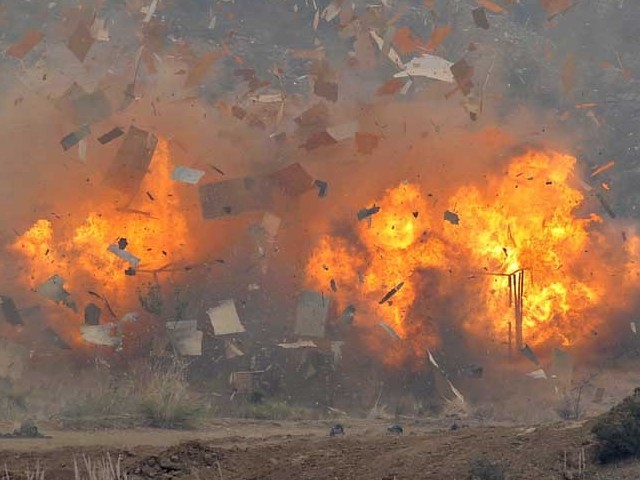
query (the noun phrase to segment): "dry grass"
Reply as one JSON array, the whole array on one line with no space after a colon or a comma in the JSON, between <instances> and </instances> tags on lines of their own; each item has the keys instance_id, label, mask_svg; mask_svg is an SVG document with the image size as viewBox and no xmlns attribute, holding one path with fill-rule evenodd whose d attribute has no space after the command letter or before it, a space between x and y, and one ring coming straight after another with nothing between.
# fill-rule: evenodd
<instances>
[{"instance_id":1,"label":"dry grass","mask_svg":"<svg viewBox=\"0 0 640 480\"><path fill-rule=\"evenodd\" d=\"M74 476L75 480L127 480L127 475L123 468L120 454L114 463L109 453L96 462L83 454L82 461L83 468L79 467L77 460L74 456Z\"/></svg>"},{"instance_id":2,"label":"dry grass","mask_svg":"<svg viewBox=\"0 0 640 480\"><path fill-rule=\"evenodd\" d=\"M25 471L24 476L25 480L45 480L45 469L41 467L38 460L33 470L29 468ZM2 480L14 480L18 477L11 475L6 464L4 466L4 470L2 474Z\"/></svg>"},{"instance_id":3,"label":"dry grass","mask_svg":"<svg viewBox=\"0 0 640 480\"><path fill-rule=\"evenodd\" d=\"M187 372L188 364L183 360L175 358L165 362L159 362L153 365L146 365L127 379L122 379L107 387L100 385L66 405L57 416L65 428L124 428L140 426L149 426L161 428L190 428L208 411L203 404L188 390Z\"/></svg>"}]
</instances>

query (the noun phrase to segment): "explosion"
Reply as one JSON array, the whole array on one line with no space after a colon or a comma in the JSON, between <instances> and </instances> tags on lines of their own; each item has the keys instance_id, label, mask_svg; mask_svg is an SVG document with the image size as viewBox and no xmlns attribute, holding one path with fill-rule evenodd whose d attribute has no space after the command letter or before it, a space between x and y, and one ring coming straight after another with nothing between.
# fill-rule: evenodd
<instances>
[{"instance_id":1,"label":"explosion","mask_svg":"<svg viewBox=\"0 0 640 480\"><path fill-rule=\"evenodd\" d=\"M305 270L308 286L322 290L331 285L339 309L356 308L355 327L370 335L369 348L381 354L386 364L398 364L410 357L423 359L426 349L437 348L441 341L438 324L422 308L424 302L445 302L449 318L439 319L475 338L507 343L516 327L521 328L523 343L535 346L550 344L572 346L597 329L604 320L593 313L607 295L622 287L601 276L593 275L586 266L585 253L599 244L594 226L602 221L596 214L580 219L578 212L584 201L584 195L572 185L577 158L556 152L531 150L512 159L504 176L488 176L485 186L464 185L448 198L446 212L430 206L418 185L405 183L389 189L377 204L379 212L360 222L352 237L331 235L323 237L311 254ZM376 338L382 331L380 326L405 344L402 353L381 348ZM424 277L430 271L438 271L440 280L425 287ZM606 252L600 247L598 252L590 252L591 261L605 262ZM467 302L466 312L459 308L460 302Z\"/></svg>"},{"instance_id":2,"label":"explosion","mask_svg":"<svg viewBox=\"0 0 640 480\"><path fill-rule=\"evenodd\" d=\"M187 252L187 221L180 208L180 197L174 182L171 178L172 167L168 143L160 139L154 154L149 171L139 191L146 192L125 208L116 209L110 204L97 204L89 206L90 212L81 224L74 226L41 218L9 247L26 259L29 287L34 288L55 274L65 279L64 288L69 291L75 302L92 299L86 296L88 291L94 291L112 299L112 306L122 314L135 303L137 280L131 273L148 280L150 273L169 264L183 260ZM129 276L124 272L132 265L108 250L109 245L117 244L121 240L126 240L126 251L142 260L135 272L129 270ZM65 315L64 324L58 326L72 338L77 338L76 331L82 315Z\"/></svg>"}]
</instances>

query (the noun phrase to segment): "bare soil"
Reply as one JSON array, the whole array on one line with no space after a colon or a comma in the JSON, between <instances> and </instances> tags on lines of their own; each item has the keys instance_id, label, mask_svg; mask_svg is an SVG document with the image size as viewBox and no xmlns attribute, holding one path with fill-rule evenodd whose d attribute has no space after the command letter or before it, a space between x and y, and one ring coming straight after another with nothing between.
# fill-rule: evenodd
<instances>
[{"instance_id":1,"label":"bare soil","mask_svg":"<svg viewBox=\"0 0 640 480\"><path fill-rule=\"evenodd\" d=\"M218 421L195 431L137 430L87 432L50 430L51 439L7 439L0 441L0 463L5 465L12 478L24 478L26 471L34 468L37 462L46 469L46 480L74 478L74 457L80 459L85 455L97 460L108 453L115 459L120 455L130 478L153 478L246 480L253 479L378 479L382 480L421 479L468 479L471 462L482 457L501 464L508 479L640 479L640 462L633 461L603 466L592 462L593 443L588 422L551 424L534 427L494 426L464 426L452 431L449 425L410 420L403 424L404 434L399 436L386 433L386 421L344 419L345 437L328 437L331 422L295 422ZM587 456L586 472L580 477L578 460L581 451Z\"/></svg>"}]
</instances>

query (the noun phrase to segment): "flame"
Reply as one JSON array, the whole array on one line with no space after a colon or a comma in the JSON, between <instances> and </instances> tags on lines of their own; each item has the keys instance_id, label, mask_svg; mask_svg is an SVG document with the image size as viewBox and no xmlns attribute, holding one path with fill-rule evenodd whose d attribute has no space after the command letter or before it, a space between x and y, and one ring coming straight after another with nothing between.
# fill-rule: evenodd
<instances>
[{"instance_id":1,"label":"flame","mask_svg":"<svg viewBox=\"0 0 640 480\"><path fill-rule=\"evenodd\" d=\"M440 341L436 325L415 306L426 297L456 298L462 287L470 306L464 316L451 307L451 322L473 337L506 341L515 315L510 300L508 275L522 269L525 276L522 319L524 342L534 346L552 342L566 346L572 345L598 327L603 320L590 313L617 287L601 277L591 275L583 265L586 252L596 244L594 228L602 220L596 215L580 219L577 210L584 202L584 195L571 184L576 165L575 157L557 152L532 150L512 159L504 176L489 176L484 186L464 185L447 199L449 218L427 204L418 185L402 184L388 190L378 204L381 211L357 226L356 241L329 235L322 238L311 253L306 270L307 287L326 290L331 279L338 288L333 293L339 308L357 304L356 326L370 335L384 321L405 344L404 355L382 351L383 359L390 364L399 364L409 355L423 358L426 348L436 348ZM441 281L436 292L423 292L421 278L428 269L457 273L456 282ZM402 287L386 302L380 303L386 293L402 282ZM372 350L381 352L379 342L369 339ZM630 240L629 249L639 243ZM604 263L604 251L597 258ZM459 287L465 280L469 286Z\"/></svg>"},{"instance_id":2,"label":"flame","mask_svg":"<svg viewBox=\"0 0 640 480\"><path fill-rule=\"evenodd\" d=\"M139 280L123 273L131 265L106 249L124 237L128 243L126 251L141 259L138 277L143 277L144 273L184 259L186 254L187 220L181 211L180 196L175 183L171 178L172 165L168 144L160 138L150 165L150 169L141 186L140 192L153 192L151 196L142 195L127 209L116 210L108 203L100 203L90 206L90 212L81 224L71 228L63 222L57 223L41 218L11 245L12 250L19 253L27 262L27 270L33 273L28 280L30 287L34 288L56 273L65 279L65 287L74 297L86 294L86 290L93 290L110 297L114 307L125 309L136 308L132 303L136 297L136 285ZM76 315L75 320L80 323L82 315ZM77 323L71 323L72 329L77 330Z\"/></svg>"}]
</instances>

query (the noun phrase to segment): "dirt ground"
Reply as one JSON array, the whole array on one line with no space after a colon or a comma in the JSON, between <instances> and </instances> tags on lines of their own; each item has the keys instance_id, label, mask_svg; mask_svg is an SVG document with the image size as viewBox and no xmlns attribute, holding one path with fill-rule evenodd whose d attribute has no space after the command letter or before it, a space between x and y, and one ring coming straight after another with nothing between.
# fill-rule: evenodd
<instances>
[{"instance_id":1,"label":"dirt ground","mask_svg":"<svg viewBox=\"0 0 640 480\"><path fill-rule=\"evenodd\" d=\"M11 478L26 478L26 471L33 470L37 462L46 470L46 480L74 478L74 457L81 462L84 455L96 461L109 453L114 460L120 454L129 478L180 478L233 480L266 479L366 479L392 480L411 479L468 479L472 462L482 458L501 463L507 479L635 479L640 477L640 462L627 462L617 465L599 466L589 460L593 447L588 422L572 423L567 422L533 427L497 426L467 426L459 423L459 428L451 431L451 424L407 420L403 423L404 435L387 434L387 423L380 420L342 419L346 434L342 438L327 435L332 422L268 422L222 420L193 431L137 430L84 432L48 430L51 439L0 440L0 464L5 464ZM581 476L577 462L582 451L587 457L586 470Z\"/></svg>"}]
</instances>

